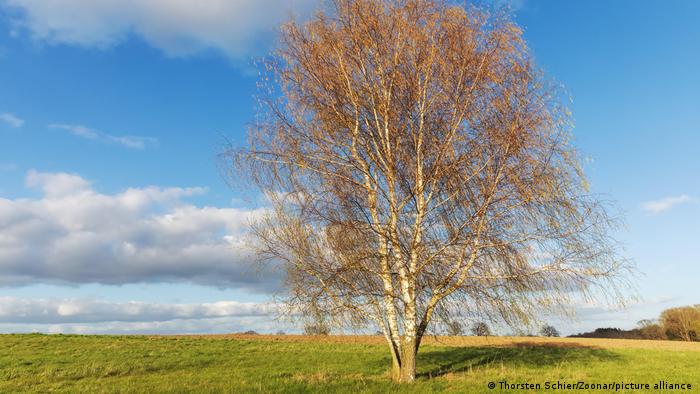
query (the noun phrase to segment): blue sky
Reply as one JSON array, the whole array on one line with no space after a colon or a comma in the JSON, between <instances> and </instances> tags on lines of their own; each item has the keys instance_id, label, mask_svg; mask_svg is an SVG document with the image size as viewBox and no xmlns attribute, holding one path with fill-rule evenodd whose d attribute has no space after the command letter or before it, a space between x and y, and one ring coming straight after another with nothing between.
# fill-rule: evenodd
<instances>
[{"instance_id":1,"label":"blue sky","mask_svg":"<svg viewBox=\"0 0 700 394\"><path fill-rule=\"evenodd\" d=\"M225 138L243 144L246 123L253 117L256 74L248 59L274 48L274 27L291 12L303 17L318 4L313 0L243 0L219 3L157 0L150 2L67 0L0 0L0 235L0 332L23 331L72 332L221 332L253 328L262 331L293 330L269 318L264 305L279 276L255 277L247 264L245 226L257 207L239 200L242 192L228 187L217 172L215 158ZM525 1L513 3L514 13L539 66L571 93L577 147L591 160L585 166L594 192L608 194L626 212L627 228L618 235L642 274L634 279L641 299L624 311L611 311L599 305L579 305L580 322L560 323L565 334L605 326L631 327L638 319L654 317L665 307L699 303L700 246L700 181L700 102L696 93L700 90L700 23L700 3L692 1Z\"/></svg>"}]
</instances>

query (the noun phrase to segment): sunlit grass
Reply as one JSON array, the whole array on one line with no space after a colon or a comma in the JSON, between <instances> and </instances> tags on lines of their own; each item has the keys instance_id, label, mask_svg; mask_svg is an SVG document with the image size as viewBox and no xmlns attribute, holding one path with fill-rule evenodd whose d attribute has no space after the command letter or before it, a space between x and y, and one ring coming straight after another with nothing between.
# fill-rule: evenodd
<instances>
[{"instance_id":1,"label":"sunlit grass","mask_svg":"<svg viewBox=\"0 0 700 394\"><path fill-rule=\"evenodd\" d=\"M389 354L378 337L333 337L323 338L252 336L177 337L33 335L0 335L0 392L304 392L484 392L489 381L542 383L557 380L571 382L582 380L592 383L621 381L653 384L659 380L677 383L690 383L700 389L700 345L674 342L525 338L448 338L428 339L419 356L419 379L414 385L395 385L388 380Z\"/></svg>"}]
</instances>

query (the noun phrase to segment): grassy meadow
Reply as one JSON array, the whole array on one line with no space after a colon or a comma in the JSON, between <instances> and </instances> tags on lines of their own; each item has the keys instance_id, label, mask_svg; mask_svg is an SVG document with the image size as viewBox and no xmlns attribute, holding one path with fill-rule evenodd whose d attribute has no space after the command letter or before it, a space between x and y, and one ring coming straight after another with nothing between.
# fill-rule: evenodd
<instances>
[{"instance_id":1,"label":"grassy meadow","mask_svg":"<svg viewBox=\"0 0 700 394\"><path fill-rule=\"evenodd\" d=\"M692 383L694 393L700 388L700 343L569 338L441 337L426 339L419 355L419 377L416 383L409 385L392 384L388 378L389 355L380 337L332 336L328 337L223 335L217 336L91 336L24 334L20 335L0 335L0 393L35 392L312 392L339 393L381 392L412 393L449 392L504 392L497 388L489 391L488 383L506 380L510 383L542 383L552 381L599 383L622 381L653 384L661 380L673 383ZM527 392L532 390L505 390L505 392Z\"/></svg>"}]
</instances>

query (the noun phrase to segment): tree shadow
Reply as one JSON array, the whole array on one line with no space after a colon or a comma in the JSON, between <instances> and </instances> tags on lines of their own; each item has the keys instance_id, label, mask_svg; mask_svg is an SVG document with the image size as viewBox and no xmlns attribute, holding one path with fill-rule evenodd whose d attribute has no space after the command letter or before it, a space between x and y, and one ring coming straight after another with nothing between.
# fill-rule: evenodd
<instances>
[{"instance_id":1,"label":"tree shadow","mask_svg":"<svg viewBox=\"0 0 700 394\"><path fill-rule=\"evenodd\" d=\"M588 362L619 360L620 355L601 348L579 345L574 343L546 342L522 342L508 346L466 347L430 347L419 353L418 358L419 369L424 369L417 374L422 378L428 378L437 377L448 374L468 371L480 366L487 366L496 363L513 366L537 366L556 365L562 362Z\"/></svg>"}]
</instances>

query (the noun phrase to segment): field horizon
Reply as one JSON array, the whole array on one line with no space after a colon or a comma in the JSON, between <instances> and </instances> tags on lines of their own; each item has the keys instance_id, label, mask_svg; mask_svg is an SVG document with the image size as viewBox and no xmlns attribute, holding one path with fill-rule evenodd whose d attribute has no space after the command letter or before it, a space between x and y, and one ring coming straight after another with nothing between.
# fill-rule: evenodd
<instances>
[{"instance_id":1,"label":"field horizon","mask_svg":"<svg viewBox=\"0 0 700 394\"><path fill-rule=\"evenodd\" d=\"M524 336L494 335L484 336L462 335L458 336L442 335L426 335L422 341L422 346L428 345L457 347L464 346L472 347L527 346L551 346L597 348L626 348L680 351L700 351L700 342L689 342L677 340L618 339L600 338L565 337ZM302 334L263 334L224 333L220 334L132 334L115 336L127 336L157 338L201 338L215 340L252 340L330 343L371 344L382 345L386 344L384 337L379 335L353 334L310 335ZM44 335L113 336L109 334L40 334ZM4 334L8 335L34 335L32 334Z\"/></svg>"}]
</instances>

